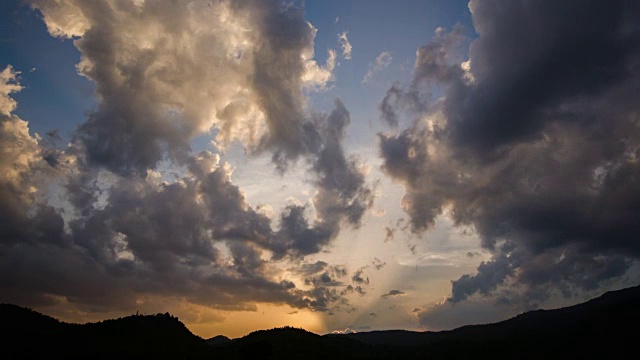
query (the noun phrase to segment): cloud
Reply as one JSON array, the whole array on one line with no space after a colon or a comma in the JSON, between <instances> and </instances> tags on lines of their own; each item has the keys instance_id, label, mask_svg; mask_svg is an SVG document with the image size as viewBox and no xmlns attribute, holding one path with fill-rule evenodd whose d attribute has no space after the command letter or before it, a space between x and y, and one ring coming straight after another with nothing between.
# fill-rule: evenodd
<instances>
[{"instance_id":1,"label":"cloud","mask_svg":"<svg viewBox=\"0 0 640 360\"><path fill-rule=\"evenodd\" d=\"M295 308L307 307L319 311L335 310L349 306L344 294L332 288L343 285L337 278L346 276L346 269L320 262L303 267L299 273L316 274L308 278L309 290L298 289L292 282L278 279L279 271L262 257L269 252L275 258L292 251L271 228L270 220L247 204L243 194L232 182L229 164L221 163L216 155L205 152L190 160L189 173L175 183L166 183L151 175L144 179L133 177L120 178L110 187L103 208L92 204L84 215L68 222L69 232L63 231L64 221L56 210L42 205L34 216L21 215L25 227L34 233L5 234L1 262L3 271L11 272L9 266L28 266L28 270L18 272L5 282L0 282L0 288L11 286L12 290L5 292L11 301L30 304L43 302L51 294L64 297L74 304L82 304L96 308L131 307L138 294L185 297L191 303L223 309L243 309L256 302L287 304ZM222 243L228 250L228 258L218 250ZM26 211L26 209L12 209L9 215ZM47 273L47 278L41 278L40 272ZM108 298L101 295L106 291L110 292ZM18 280L20 286L9 285Z\"/></svg>"},{"instance_id":2,"label":"cloud","mask_svg":"<svg viewBox=\"0 0 640 360\"><path fill-rule=\"evenodd\" d=\"M314 263L304 263L297 267L289 268L288 270L300 275L305 276L309 276L314 275L323 271L330 265L323 261L318 261Z\"/></svg>"},{"instance_id":3,"label":"cloud","mask_svg":"<svg viewBox=\"0 0 640 360\"><path fill-rule=\"evenodd\" d=\"M377 258L374 258L372 262L372 264L375 268L376 270L380 270L386 266L386 262L383 261Z\"/></svg>"},{"instance_id":4,"label":"cloud","mask_svg":"<svg viewBox=\"0 0 640 360\"><path fill-rule=\"evenodd\" d=\"M16 80L20 73L20 72L15 71L11 65L10 65L3 69L0 73L0 114L5 116L9 116L15 109L17 105L16 101L9 96L13 93L21 91L23 88Z\"/></svg>"},{"instance_id":5,"label":"cloud","mask_svg":"<svg viewBox=\"0 0 640 360\"><path fill-rule=\"evenodd\" d=\"M340 293L343 295L351 294L352 293L356 293L360 296L363 296L367 294L366 290L360 285L355 286L349 285Z\"/></svg>"},{"instance_id":6,"label":"cloud","mask_svg":"<svg viewBox=\"0 0 640 360\"><path fill-rule=\"evenodd\" d=\"M385 237L384 241L385 243L389 242L393 242L395 239L395 234L396 228L394 228L390 226L385 226L384 229Z\"/></svg>"},{"instance_id":7,"label":"cloud","mask_svg":"<svg viewBox=\"0 0 640 360\"><path fill-rule=\"evenodd\" d=\"M386 51L380 53L372 63L370 63L367 72L363 78L362 83L366 83L370 81L375 74L380 72L387 68L392 62L393 58L390 52Z\"/></svg>"},{"instance_id":8,"label":"cloud","mask_svg":"<svg viewBox=\"0 0 640 360\"><path fill-rule=\"evenodd\" d=\"M205 306L225 311L254 311L257 303L286 304L294 308L329 312L352 309L347 296L365 291L360 287L343 287L339 278L347 275L346 268L319 262L301 268L296 275L310 282L300 288L284 277L282 264L304 264L304 256L322 251L339 233L342 226L359 227L364 214L373 204L373 189L365 182L366 166L356 157L347 155L342 144L351 116L340 99L335 100L335 109L328 114L311 112L307 107L307 91L321 89L331 80L336 56L331 53L324 67L316 63L313 51L316 29L304 19L303 9L274 1L218 2L176 1L172 2L64 1L55 2L32 0L28 2L41 13L51 36L72 38L81 55L78 72L95 82L98 105L73 134L69 146L55 145L55 134L44 139L29 134L28 123L12 113L18 104L9 96L20 90L18 72L9 67L0 73L0 197L0 272L11 275L0 278L1 300L30 306L64 302L78 311L95 312L135 308L139 298L173 299L191 306ZM249 204L242 189L233 183L233 167L211 151L192 152L189 145L194 137L215 132L218 150L238 141L249 155L271 154L275 169L285 172L290 162L303 159L317 192L307 206L291 205L272 221L261 208Z\"/></svg>"},{"instance_id":9,"label":"cloud","mask_svg":"<svg viewBox=\"0 0 640 360\"><path fill-rule=\"evenodd\" d=\"M347 60L351 60L352 54L352 46L347 37L348 32L346 31L345 31L339 34L338 33L338 37L339 43L342 49L342 54L343 58Z\"/></svg>"},{"instance_id":10,"label":"cloud","mask_svg":"<svg viewBox=\"0 0 640 360\"><path fill-rule=\"evenodd\" d=\"M302 255L316 253L338 235L341 225L346 224L355 228L360 227L360 222L366 211L373 206L374 198L374 192L365 181L366 169L357 157L346 157L342 144L346 128L351 122L349 113L340 99L336 99L335 108L329 115L319 115L315 120L318 125L315 129L318 141L315 157L311 157L311 172L316 175L315 183L318 191L311 201L317 214L315 222L311 225L305 216L306 207L301 205L289 205L281 215L279 236L287 242L287 246L292 252Z\"/></svg>"},{"instance_id":11,"label":"cloud","mask_svg":"<svg viewBox=\"0 0 640 360\"><path fill-rule=\"evenodd\" d=\"M478 267L478 275L464 275L460 278L452 282L452 295L449 301L458 302L477 292L481 294L488 294L500 284L504 282L506 278L512 274L514 270L512 266L512 262L505 256L495 257L490 262L482 262Z\"/></svg>"},{"instance_id":12,"label":"cloud","mask_svg":"<svg viewBox=\"0 0 640 360\"><path fill-rule=\"evenodd\" d=\"M396 296L404 295L405 293L405 292L398 290L389 290L388 292L380 296L383 298L391 297Z\"/></svg>"},{"instance_id":13,"label":"cloud","mask_svg":"<svg viewBox=\"0 0 640 360\"><path fill-rule=\"evenodd\" d=\"M465 74L459 64L462 59L462 46L467 40L464 34L464 28L457 24L451 32L447 32L441 27L437 28L431 42L417 49L412 80L408 87L403 88L399 82L395 82L388 90L383 100L378 107L383 121L393 128L398 127L398 111L404 111L416 116L429 112L430 108L435 100L431 86L435 84L445 84Z\"/></svg>"},{"instance_id":14,"label":"cloud","mask_svg":"<svg viewBox=\"0 0 640 360\"><path fill-rule=\"evenodd\" d=\"M309 285L329 287L334 287L338 286L342 287L346 285L338 279L345 277L347 275L347 271L345 267L340 265L335 266L328 266L323 269L307 275L307 276L304 280L305 284ZM319 262L315 263L318 264Z\"/></svg>"},{"instance_id":15,"label":"cloud","mask_svg":"<svg viewBox=\"0 0 640 360\"><path fill-rule=\"evenodd\" d=\"M14 70L11 66L7 66L0 74L0 196L3 200L0 204L0 244L9 246L43 240L58 243L62 241L62 231L59 217L52 208L38 201L36 194L40 187L46 187L46 177L49 167L43 156L38 143L39 136L31 136L29 132L28 123L12 113L18 104L10 95L23 89L18 80L20 72Z\"/></svg>"},{"instance_id":16,"label":"cloud","mask_svg":"<svg viewBox=\"0 0 640 360\"><path fill-rule=\"evenodd\" d=\"M324 87L330 79L335 62L329 61L323 69L314 60L313 43L316 31L304 18L304 13L297 7L284 6L275 1L217 2L210 4L184 0L167 3L144 2L137 4L68 0L54 3L37 0L31 0L31 4L41 12L51 34L60 37L76 37L75 45L83 57L78 67L80 73L95 82L100 100L97 108L81 126L75 137L87 150L88 160L120 174L136 173L143 175L146 169L167 158L173 161L181 161L188 155L190 139L217 129L216 143L222 148L235 140L241 141L248 153L274 152L274 160L284 167L286 163L310 151L308 136L312 136L305 126L305 100L303 89L309 87Z\"/></svg>"},{"instance_id":17,"label":"cloud","mask_svg":"<svg viewBox=\"0 0 640 360\"><path fill-rule=\"evenodd\" d=\"M605 89L622 86L629 71L628 65L636 61L638 49L633 40L638 36L635 30L627 31L630 25L637 20L637 9L630 9L623 0L605 4L592 3L586 8L583 3L573 1L560 6L551 2L540 2L522 14L524 4L518 1L508 5L500 16L494 16L495 4L473 1L469 5L478 37L470 47L471 70L478 83L468 92L461 95L469 105L464 109L447 108L452 118L457 114L458 120L451 124L455 141L480 150L493 151L502 145L539 138L547 125L558 120L548 114L540 114L546 110L559 111L559 104L582 98L601 98ZM515 25L514 20L530 21L536 24L537 31L526 30ZM495 102L491 107L485 106L483 97L489 90ZM574 20L566 22L566 10L576 15ZM513 126L498 126L508 119Z\"/></svg>"},{"instance_id":18,"label":"cloud","mask_svg":"<svg viewBox=\"0 0 640 360\"><path fill-rule=\"evenodd\" d=\"M640 19L640 12L621 1L606 4L598 3L541 1L532 6L517 0L497 11L492 2L471 1L470 6L478 38L471 42L467 62L459 53L466 41L459 27L448 33L438 28L431 42L419 48L412 78L408 85L393 84L380 106L383 121L396 128L401 118L407 117L412 124L397 133L379 135L383 171L406 188L401 205L409 216L412 232L421 233L433 228L435 218L446 212L457 226L473 226L492 258L479 266L476 274L465 275L452 283L451 303L461 303L475 294L490 295L506 283L518 284L519 293L506 296L524 304L537 303L558 292L567 297L601 288L623 276L640 254L640 249L634 239L640 230L635 218L640 198L638 150L640 146L640 129L635 122L638 100L633 90L639 79L635 67L640 60L639 33L632 25Z\"/></svg>"},{"instance_id":19,"label":"cloud","mask_svg":"<svg viewBox=\"0 0 640 360\"><path fill-rule=\"evenodd\" d=\"M263 250L274 245L257 234L270 228L259 227L266 222L245 204L243 196L229 181L229 168L217 163L209 154L196 159L201 167L212 166L209 171L185 176L180 182L169 184L159 182L154 178L122 178L110 187L105 207L93 207L85 214L66 223L70 230L64 231L65 222L57 210L49 206L39 205L33 215L22 215L23 209L12 209L14 215L21 216L29 232L6 234L3 238L0 265L1 271L14 274L0 281L4 301L32 304L44 304L53 296L65 299L71 303L93 309L121 309L134 307L136 298L142 294L183 298L192 303L225 309L230 307L241 309L255 302L285 303L297 308L309 306L312 296L305 295L290 282L273 279L271 266L260 258ZM231 263L225 259L214 245L215 239L223 239L228 245ZM215 196L210 190L211 186L225 192L226 197ZM216 210L223 207L235 216L231 218Z\"/></svg>"},{"instance_id":20,"label":"cloud","mask_svg":"<svg viewBox=\"0 0 640 360\"><path fill-rule=\"evenodd\" d=\"M368 266L364 266L364 267L358 269L352 276L352 281L354 284L367 285L368 285L370 281L368 277L363 277L363 273L366 268L368 268Z\"/></svg>"}]
</instances>

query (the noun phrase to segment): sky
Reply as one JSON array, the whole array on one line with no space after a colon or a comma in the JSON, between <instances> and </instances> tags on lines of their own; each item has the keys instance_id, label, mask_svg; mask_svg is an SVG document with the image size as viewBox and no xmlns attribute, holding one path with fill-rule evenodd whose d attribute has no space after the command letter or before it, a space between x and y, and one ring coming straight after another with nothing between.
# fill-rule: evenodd
<instances>
[{"instance_id":1,"label":"sky","mask_svg":"<svg viewBox=\"0 0 640 360\"><path fill-rule=\"evenodd\" d=\"M69 322L97 321L139 313L172 313L197 335L239 337L255 330L290 325L318 333L395 329L443 330L465 325L500 321L532 309L560 307L581 302L611 290L637 285L640 277L640 5L633 1L428 1L108 0L11 0L0 3L0 302L19 304Z\"/></svg>"}]
</instances>

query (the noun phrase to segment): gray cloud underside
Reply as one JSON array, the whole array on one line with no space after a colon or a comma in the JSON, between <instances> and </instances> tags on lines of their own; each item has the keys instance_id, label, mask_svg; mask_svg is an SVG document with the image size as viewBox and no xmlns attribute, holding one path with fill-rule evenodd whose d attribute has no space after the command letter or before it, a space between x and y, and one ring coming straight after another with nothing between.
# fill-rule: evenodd
<instances>
[{"instance_id":1,"label":"gray cloud underside","mask_svg":"<svg viewBox=\"0 0 640 360\"><path fill-rule=\"evenodd\" d=\"M477 293L491 296L502 284L517 284L523 292L516 297L526 306L543 301L553 292L568 296L585 291L593 291L624 275L640 254L638 215L640 211L640 128L638 124L640 45L640 8L628 1L601 2L597 1L513 1L507 2L471 1L470 6L478 38L471 42L468 55L470 68L461 65L460 44L465 44L460 27L449 33L438 30L432 41L418 50L412 81L406 86L393 84L379 108L384 122L397 127L401 118L408 117L414 124L396 134L379 134L384 172L406 187L402 205L410 217L413 232L421 233L432 227L435 219L448 207L456 225L473 225L481 238L483 247L493 254L492 259L479 265L476 275L465 275L453 282L450 302L460 302ZM432 95L445 92L441 98Z\"/></svg>"}]
</instances>

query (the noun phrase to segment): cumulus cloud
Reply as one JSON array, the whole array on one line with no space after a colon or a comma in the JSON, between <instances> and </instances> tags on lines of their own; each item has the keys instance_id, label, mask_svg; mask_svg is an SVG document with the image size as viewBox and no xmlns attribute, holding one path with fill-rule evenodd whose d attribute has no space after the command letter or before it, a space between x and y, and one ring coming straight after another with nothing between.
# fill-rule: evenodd
<instances>
[{"instance_id":1,"label":"cumulus cloud","mask_svg":"<svg viewBox=\"0 0 640 360\"><path fill-rule=\"evenodd\" d=\"M372 63L370 63L367 72L363 78L362 83L367 83L372 79L375 74L380 72L387 68L392 62L393 58L390 52L386 51L380 53Z\"/></svg>"},{"instance_id":2,"label":"cumulus cloud","mask_svg":"<svg viewBox=\"0 0 640 360\"><path fill-rule=\"evenodd\" d=\"M9 116L15 109L17 105L16 101L10 97L10 94L21 91L23 89L21 85L16 81L17 76L19 76L20 72L15 71L11 65L10 65L3 69L0 73L0 113L5 116Z\"/></svg>"},{"instance_id":3,"label":"cumulus cloud","mask_svg":"<svg viewBox=\"0 0 640 360\"><path fill-rule=\"evenodd\" d=\"M523 292L511 297L524 303L543 301L554 292L569 296L603 287L622 276L640 254L635 238L640 231L636 217L640 198L638 150L640 146L640 129L637 125L637 94L640 32L632 25L640 21L640 11L624 2L542 1L532 4L516 0L504 6L484 1L470 1L470 7L478 38L471 43L467 60L460 56L461 46L467 43L460 28L447 32L439 28L430 43L418 49L412 80L407 85L393 84L380 105L383 121L396 128L401 118L407 117L412 124L397 133L379 134L383 171L406 188L401 205L409 216L412 231L421 233L433 227L435 218L446 211L457 225L474 227L492 258L479 266L476 274L465 275L452 283L451 303L460 303L475 294L488 295L509 281L519 285Z\"/></svg>"},{"instance_id":4,"label":"cumulus cloud","mask_svg":"<svg viewBox=\"0 0 640 360\"><path fill-rule=\"evenodd\" d=\"M18 104L9 96L20 89L17 72L10 67L0 72L0 198L0 271L8 276L0 277L1 300L30 306L63 302L91 312L112 309L132 309L141 297L175 299L197 306L208 306L223 310L255 310L259 301L318 311L351 310L348 295L365 291L360 287L344 286L339 279L347 275L346 268L319 262L303 266L296 275L309 281L303 288L284 278L278 262L304 264L304 256L319 252L335 238L343 225L357 228L373 201L373 191L365 181L366 167L358 158L347 155L342 144L351 115L338 98L331 113L314 113L307 108L307 91L322 88L331 80L336 56L332 51L324 67L314 60L313 45L316 29L304 19L303 9L276 1L216 2L187 1L143 2L61 0L57 2L30 0L31 6L40 11L49 32L55 37L72 38L81 55L78 72L95 82L98 105L74 133L68 147L54 146L29 133L27 122L12 113ZM291 162L303 158L317 192L307 206L289 205L274 221L247 201L244 193L232 180L232 166L210 151L192 153L190 143L195 136L215 132L218 150L238 140L249 155L271 153L275 168L283 173ZM171 178L161 171L160 162L177 171Z\"/></svg>"},{"instance_id":5,"label":"cumulus cloud","mask_svg":"<svg viewBox=\"0 0 640 360\"><path fill-rule=\"evenodd\" d=\"M345 31L339 34L338 33L338 37L339 43L342 49L342 54L343 58L347 60L351 60L352 54L352 47L351 43L350 43L347 35L348 33L349 32Z\"/></svg>"},{"instance_id":6,"label":"cumulus cloud","mask_svg":"<svg viewBox=\"0 0 640 360\"><path fill-rule=\"evenodd\" d=\"M35 234L13 234L10 239L18 244L3 243L1 269L14 276L3 279L0 285L11 301L29 304L39 303L54 296L95 309L131 308L138 294L147 294L183 297L195 303L224 308L242 308L254 302L286 303L296 307L305 307L304 294L291 283L272 279L268 263L260 258L262 249L271 248L272 244L260 237L260 218L245 204L242 196L228 180L228 167L214 163L215 167L203 174L185 176L180 182L169 184L156 181L152 178L121 178L110 190L105 207L94 207L86 216L73 219L68 223L69 231L62 229L65 223L59 213L50 207L41 207L35 216L26 218L28 229L34 229ZM224 239L229 248L230 258L223 258L213 243L214 239ZM231 196L207 198L211 193L202 192L211 186ZM218 211L222 205L237 216L229 219L225 212ZM199 161L205 162L211 159L204 155ZM14 266L19 266L23 269L17 272Z\"/></svg>"},{"instance_id":7,"label":"cumulus cloud","mask_svg":"<svg viewBox=\"0 0 640 360\"><path fill-rule=\"evenodd\" d=\"M41 12L52 36L77 38L74 43L81 53L82 59L78 67L81 74L95 81L100 104L76 134L76 139L86 147L89 160L120 174L137 173L144 175L145 168L152 167L165 158L180 162L187 155L191 138L215 129L219 132L215 141L221 148L236 140L241 140L248 152L274 151L274 158L281 166L309 151L308 137L313 136L304 125L306 100L302 90L307 87L323 87L331 78L336 56L322 69L314 59L313 45L316 29L306 21L300 8L283 5L276 1L220 2L211 3L185 0L173 2L129 2L107 1L88 2L73 0L54 2L31 0L31 4Z\"/></svg>"},{"instance_id":8,"label":"cumulus cloud","mask_svg":"<svg viewBox=\"0 0 640 360\"><path fill-rule=\"evenodd\" d=\"M44 176L49 167L44 159L38 143L38 136L31 136L29 132L28 123L13 113L18 103L9 95L23 89L18 80L19 72L8 66L0 74L0 196L3 200L0 204L0 245L18 244L22 241L29 242L37 241L41 239L57 242L62 241L60 219L52 208L38 201L36 194L39 187L45 187Z\"/></svg>"}]
</instances>

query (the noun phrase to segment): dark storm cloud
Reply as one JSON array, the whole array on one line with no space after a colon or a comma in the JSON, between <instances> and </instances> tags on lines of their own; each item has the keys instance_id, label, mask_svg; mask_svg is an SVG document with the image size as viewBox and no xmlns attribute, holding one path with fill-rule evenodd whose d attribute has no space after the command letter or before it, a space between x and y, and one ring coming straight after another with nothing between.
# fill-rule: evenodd
<instances>
[{"instance_id":1,"label":"dark storm cloud","mask_svg":"<svg viewBox=\"0 0 640 360\"><path fill-rule=\"evenodd\" d=\"M470 47L471 69L476 80L476 86L469 88L461 102L450 102L446 108L454 141L458 144L479 151L491 152L502 145L539 138L547 124L559 120L543 112L556 110L567 100L583 97L599 97L608 89L617 86L633 72L638 60L638 6L631 1L622 0L608 2L572 0L559 2L545 1L531 3L517 1L504 4L488 1L470 1L474 25L479 36Z\"/></svg>"},{"instance_id":2,"label":"dark storm cloud","mask_svg":"<svg viewBox=\"0 0 640 360\"><path fill-rule=\"evenodd\" d=\"M499 257L494 257L490 262L482 262L478 267L478 274L474 275L464 275L460 278L452 282L452 295L450 299L453 303L466 299L468 296L478 292L486 295L496 288L500 284L504 282L505 278L513 273L512 261L503 256Z\"/></svg>"},{"instance_id":3,"label":"dark storm cloud","mask_svg":"<svg viewBox=\"0 0 640 360\"><path fill-rule=\"evenodd\" d=\"M640 255L638 214L640 210L640 128L638 124L640 45L640 8L635 3L622 0L613 2L583 1L511 1L506 4L487 1L471 1L470 6L478 38L471 43L468 63L461 65L454 42L442 41L449 36L438 29L432 42L419 49L412 82L405 89L395 84L388 94L393 94L394 114L408 116L414 123L396 135L380 134L380 149L384 171L406 187L401 207L410 215L412 231L422 232L431 228L447 206L456 225L473 225L493 259L479 265L477 274L464 276L453 282L451 302L459 302L474 294L492 294L508 282L521 286L520 301L527 304L545 299L555 292L568 296L600 288L622 276ZM428 95L435 87L444 91L442 99L430 102ZM381 107L391 104L387 95Z\"/></svg>"}]
</instances>

